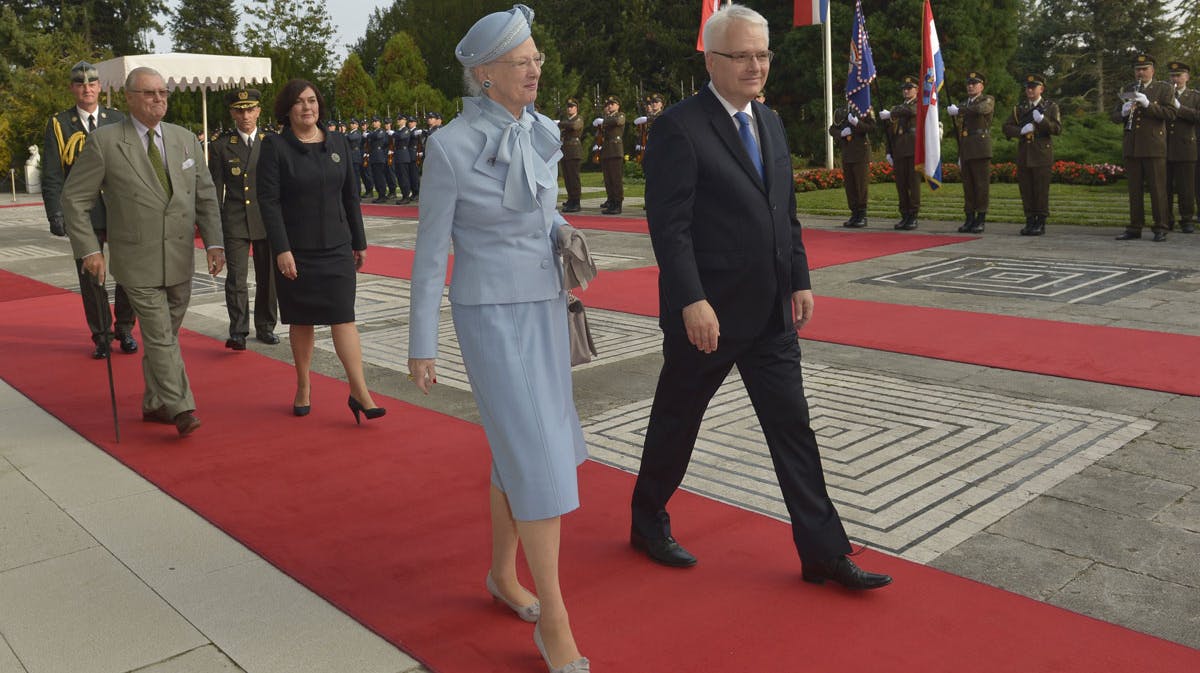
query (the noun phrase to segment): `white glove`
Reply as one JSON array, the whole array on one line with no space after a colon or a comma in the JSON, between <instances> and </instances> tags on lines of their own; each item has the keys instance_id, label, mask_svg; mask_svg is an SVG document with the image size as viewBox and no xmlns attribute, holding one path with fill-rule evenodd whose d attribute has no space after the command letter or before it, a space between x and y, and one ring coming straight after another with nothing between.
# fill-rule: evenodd
<instances>
[{"instance_id":1,"label":"white glove","mask_svg":"<svg viewBox=\"0 0 1200 673\"><path fill-rule=\"evenodd\" d=\"M1035 126L1031 123L1026 123L1020 130L1020 135L1032 134L1035 130Z\"/></svg>"},{"instance_id":2,"label":"white glove","mask_svg":"<svg viewBox=\"0 0 1200 673\"><path fill-rule=\"evenodd\" d=\"M602 125L603 123L603 118L602 118L597 117L593 122L593 126L598 127Z\"/></svg>"},{"instance_id":3,"label":"white glove","mask_svg":"<svg viewBox=\"0 0 1200 673\"><path fill-rule=\"evenodd\" d=\"M1123 105L1121 109L1121 117L1127 117L1130 115L1134 102L1132 101L1126 101Z\"/></svg>"},{"instance_id":4,"label":"white glove","mask_svg":"<svg viewBox=\"0 0 1200 673\"><path fill-rule=\"evenodd\" d=\"M638 145L635 145L635 151L641 152L640 151L642 150L642 146L640 144L636 144Z\"/></svg>"},{"instance_id":5,"label":"white glove","mask_svg":"<svg viewBox=\"0 0 1200 673\"><path fill-rule=\"evenodd\" d=\"M601 149L600 146L596 145L593 145L592 150L593 151L598 151Z\"/></svg>"},{"instance_id":6,"label":"white glove","mask_svg":"<svg viewBox=\"0 0 1200 673\"><path fill-rule=\"evenodd\" d=\"M891 154L887 154L886 156L886 160L889 165L894 165L894 163L893 158Z\"/></svg>"},{"instance_id":7,"label":"white glove","mask_svg":"<svg viewBox=\"0 0 1200 673\"><path fill-rule=\"evenodd\" d=\"M947 110L950 116L957 116L959 112L958 106L954 104L948 106Z\"/></svg>"},{"instance_id":8,"label":"white glove","mask_svg":"<svg viewBox=\"0 0 1200 673\"><path fill-rule=\"evenodd\" d=\"M393 130L387 130L386 133L390 136L394 135L395 131Z\"/></svg>"},{"instance_id":9,"label":"white glove","mask_svg":"<svg viewBox=\"0 0 1200 673\"><path fill-rule=\"evenodd\" d=\"M1138 104L1144 108L1146 108L1149 106L1150 102L1148 98L1145 94L1141 92L1136 92L1135 99Z\"/></svg>"},{"instance_id":10,"label":"white glove","mask_svg":"<svg viewBox=\"0 0 1200 673\"><path fill-rule=\"evenodd\" d=\"M879 115L882 120L890 120L891 116L891 111L886 109L881 111L880 111Z\"/></svg>"},{"instance_id":11,"label":"white glove","mask_svg":"<svg viewBox=\"0 0 1200 673\"><path fill-rule=\"evenodd\" d=\"M634 120L634 124L639 126L647 122L647 117L645 116L640 116Z\"/></svg>"},{"instance_id":12,"label":"white glove","mask_svg":"<svg viewBox=\"0 0 1200 673\"><path fill-rule=\"evenodd\" d=\"M1034 123L1040 123L1044 120L1044 116L1039 110L1035 109L1032 112L1032 116Z\"/></svg>"},{"instance_id":13,"label":"white glove","mask_svg":"<svg viewBox=\"0 0 1200 673\"><path fill-rule=\"evenodd\" d=\"M1175 108L1178 109L1181 107L1181 103L1179 99L1177 98L1173 98L1173 103Z\"/></svg>"},{"instance_id":14,"label":"white glove","mask_svg":"<svg viewBox=\"0 0 1200 673\"><path fill-rule=\"evenodd\" d=\"M851 131L849 126L845 127L847 128L842 129L842 137L844 138L848 136L855 131Z\"/></svg>"},{"instance_id":15,"label":"white glove","mask_svg":"<svg viewBox=\"0 0 1200 673\"><path fill-rule=\"evenodd\" d=\"M858 126L860 119L852 113L847 115L847 121L853 126Z\"/></svg>"},{"instance_id":16,"label":"white glove","mask_svg":"<svg viewBox=\"0 0 1200 673\"><path fill-rule=\"evenodd\" d=\"M416 136L420 136L420 135L424 134L424 130L419 129L415 129L412 133Z\"/></svg>"}]
</instances>

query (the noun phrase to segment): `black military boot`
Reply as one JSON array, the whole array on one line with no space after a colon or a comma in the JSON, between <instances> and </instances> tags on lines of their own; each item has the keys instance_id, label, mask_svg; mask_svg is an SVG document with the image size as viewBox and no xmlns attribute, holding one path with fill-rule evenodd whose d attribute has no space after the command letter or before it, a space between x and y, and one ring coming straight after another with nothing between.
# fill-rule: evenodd
<instances>
[{"instance_id":1,"label":"black military boot","mask_svg":"<svg viewBox=\"0 0 1200 673\"><path fill-rule=\"evenodd\" d=\"M601 211L601 214L608 215L620 215L622 212L622 205L620 201L615 201L617 202L612 203L606 208Z\"/></svg>"},{"instance_id":2,"label":"black military boot","mask_svg":"<svg viewBox=\"0 0 1200 673\"><path fill-rule=\"evenodd\" d=\"M975 217L973 222L968 230L969 233L979 234L984 232L985 221L986 213L982 211L975 213Z\"/></svg>"},{"instance_id":3,"label":"black military boot","mask_svg":"<svg viewBox=\"0 0 1200 673\"><path fill-rule=\"evenodd\" d=\"M967 213L964 222L957 230L960 233L966 233L970 232L973 226L976 215L975 213Z\"/></svg>"},{"instance_id":4,"label":"black military boot","mask_svg":"<svg viewBox=\"0 0 1200 673\"><path fill-rule=\"evenodd\" d=\"M907 224L911 216L907 214L902 214L901 219L894 224L893 228L896 230L903 230L907 228Z\"/></svg>"},{"instance_id":5,"label":"black military boot","mask_svg":"<svg viewBox=\"0 0 1200 673\"><path fill-rule=\"evenodd\" d=\"M1027 215L1025 219L1025 226L1020 230L1019 234L1022 236L1028 236L1035 235L1034 233L1037 216Z\"/></svg>"},{"instance_id":6,"label":"black military boot","mask_svg":"<svg viewBox=\"0 0 1200 673\"><path fill-rule=\"evenodd\" d=\"M1030 235L1039 236L1044 235L1047 216L1045 215L1037 215L1034 219L1034 228Z\"/></svg>"},{"instance_id":7,"label":"black military boot","mask_svg":"<svg viewBox=\"0 0 1200 673\"><path fill-rule=\"evenodd\" d=\"M858 211L856 224L854 228L864 228L868 226L868 222L866 210Z\"/></svg>"},{"instance_id":8,"label":"black military boot","mask_svg":"<svg viewBox=\"0 0 1200 673\"><path fill-rule=\"evenodd\" d=\"M1188 218L1181 221L1181 225L1180 232L1187 234L1194 233L1195 229L1194 222L1194 218Z\"/></svg>"},{"instance_id":9,"label":"black military boot","mask_svg":"<svg viewBox=\"0 0 1200 673\"><path fill-rule=\"evenodd\" d=\"M843 226L849 228L861 228L866 226L866 220L865 211L853 211L849 219L843 223Z\"/></svg>"},{"instance_id":10,"label":"black military boot","mask_svg":"<svg viewBox=\"0 0 1200 673\"><path fill-rule=\"evenodd\" d=\"M568 213L579 212L581 208L579 200L567 200L562 207L561 212Z\"/></svg>"}]
</instances>

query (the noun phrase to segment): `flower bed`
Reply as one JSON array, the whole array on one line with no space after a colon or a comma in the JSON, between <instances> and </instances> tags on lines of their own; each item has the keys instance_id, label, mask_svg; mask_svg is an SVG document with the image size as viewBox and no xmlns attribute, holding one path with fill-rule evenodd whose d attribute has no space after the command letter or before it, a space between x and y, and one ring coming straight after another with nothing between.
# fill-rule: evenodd
<instances>
[{"instance_id":1,"label":"flower bed","mask_svg":"<svg viewBox=\"0 0 1200 673\"><path fill-rule=\"evenodd\" d=\"M1124 176L1124 167L1113 164L1082 164L1074 162L1059 161L1052 165L1052 182L1077 185L1103 185L1110 184ZM842 169L813 168L794 170L795 191L802 192L840 188L844 186L844 175ZM1016 183L1017 166L1012 161L991 164L990 180L995 183ZM893 182L893 167L885 161L869 163L870 183ZM956 183L961 181L960 171L956 163L945 163L943 167L943 183Z\"/></svg>"}]
</instances>

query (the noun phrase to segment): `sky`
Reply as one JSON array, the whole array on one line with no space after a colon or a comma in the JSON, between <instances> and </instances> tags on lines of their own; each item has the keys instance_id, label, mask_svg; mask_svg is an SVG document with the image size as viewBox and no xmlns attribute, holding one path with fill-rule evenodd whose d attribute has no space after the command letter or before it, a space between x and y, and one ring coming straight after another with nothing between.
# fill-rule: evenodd
<instances>
[{"instance_id":1,"label":"sky","mask_svg":"<svg viewBox=\"0 0 1200 673\"><path fill-rule=\"evenodd\" d=\"M338 43L334 49L334 63L339 65L346 55L348 47L364 35L369 17L376 8L392 6L392 0L325 0L325 5L336 31ZM171 52L172 40L165 26L163 32L151 34L150 39L155 53ZM168 7L174 9L178 4L178 0L167 0ZM170 22L165 15L159 17L159 21L165 25ZM242 25L246 22L243 18Z\"/></svg>"}]
</instances>

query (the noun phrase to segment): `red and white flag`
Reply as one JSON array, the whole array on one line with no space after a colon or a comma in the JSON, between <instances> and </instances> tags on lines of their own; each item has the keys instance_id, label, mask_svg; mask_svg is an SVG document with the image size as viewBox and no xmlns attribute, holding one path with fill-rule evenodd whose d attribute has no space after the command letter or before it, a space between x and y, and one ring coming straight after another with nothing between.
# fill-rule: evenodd
<instances>
[{"instance_id":1,"label":"red and white flag","mask_svg":"<svg viewBox=\"0 0 1200 673\"><path fill-rule=\"evenodd\" d=\"M704 50L703 36L704 26L713 13L719 9L722 0L701 0L701 8L700 29L697 37L696 50L703 52Z\"/></svg>"},{"instance_id":2,"label":"red and white flag","mask_svg":"<svg viewBox=\"0 0 1200 673\"><path fill-rule=\"evenodd\" d=\"M823 24L827 21L829 8L829 0L794 0L794 26L803 26Z\"/></svg>"}]
</instances>

